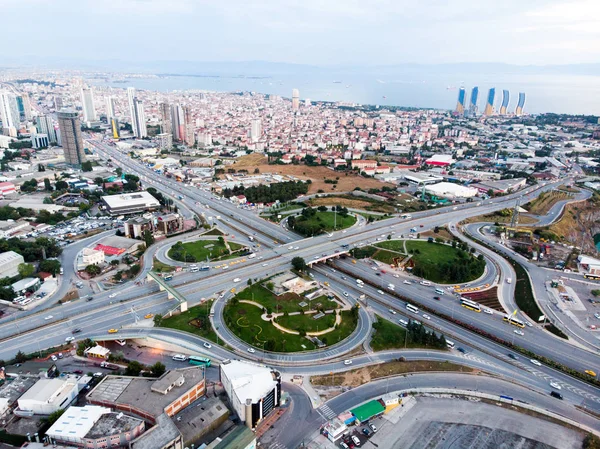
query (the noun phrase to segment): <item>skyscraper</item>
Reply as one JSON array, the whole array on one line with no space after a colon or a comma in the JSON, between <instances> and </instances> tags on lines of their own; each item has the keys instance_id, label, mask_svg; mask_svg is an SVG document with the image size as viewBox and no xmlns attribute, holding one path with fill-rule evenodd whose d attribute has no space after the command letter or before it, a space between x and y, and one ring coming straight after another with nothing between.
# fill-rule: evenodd
<instances>
[{"instance_id":1,"label":"skyscraper","mask_svg":"<svg viewBox=\"0 0 600 449\"><path fill-rule=\"evenodd\" d=\"M472 90L471 95L469 109L469 114L470 116L474 116L477 114L478 110L478 95L479 91L478 86L474 86Z\"/></svg>"},{"instance_id":2,"label":"skyscraper","mask_svg":"<svg viewBox=\"0 0 600 449\"><path fill-rule=\"evenodd\" d=\"M53 122L51 117L47 115L41 115L36 118L37 129L40 134L46 134L48 137L50 143L57 143L57 136L56 131L54 127Z\"/></svg>"},{"instance_id":3,"label":"skyscraper","mask_svg":"<svg viewBox=\"0 0 600 449\"><path fill-rule=\"evenodd\" d=\"M252 119L250 133L251 141L255 143L259 141L262 134L262 126L261 119L259 118L254 118L256 119Z\"/></svg>"},{"instance_id":4,"label":"skyscraper","mask_svg":"<svg viewBox=\"0 0 600 449\"><path fill-rule=\"evenodd\" d=\"M171 112L169 104L167 102L163 102L159 104L159 109L161 117L161 132L164 133L172 134L172 129Z\"/></svg>"},{"instance_id":5,"label":"skyscraper","mask_svg":"<svg viewBox=\"0 0 600 449\"><path fill-rule=\"evenodd\" d=\"M495 92L495 88L490 88L488 94L488 96L484 113L487 117L493 115L494 111Z\"/></svg>"},{"instance_id":6,"label":"skyscraper","mask_svg":"<svg viewBox=\"0 0 600 449\"><path fill-rule=\"evenodd\" d=\"M184 122L185 142L188 146L193 146L195 142L194 126L192 122L192 117L191 110L189 106L184 106L183 109L184 118Z\"/></svg>"},{"instance_id":7,"label":"skyscraper","mask_svg":"<svg viewBox=\"0 0 600 449\"><path fill-rule=\"evenodd\" d=\"M97 121L97 119L92 89L88 87L82 87L80 92L83 112L83 119L85 123Z\"/></svg>"},{"instance_id":8,"label":"skyscraper","mask_svg":"<svg viewBox=\"0 0 600 449\"><path fill-rule=\"evenodd\" d=\"M54 105L55 111L59 111L63 106L63 101L62 97L58 96L55 96L54 99Z\"/></svg>"},{"instance_id":9,"label":"skyscraper","mask_svg":"<svg viewBox=\"0 0 600 449\"><path fill-rule=\"evenodd\" d=\"M523 114L523 112L525 104L526 96L524 92L520 92L519 94L518 101L515 111L515 115L519 116Z\"/></svg>"},{"instance_id":10,"label":"skyscraper","mask_svg":"<svg viewBox=\"0 0 600 449\"><path fill-rule=\"evenodd\" d=\"M5 134L8 134L8 130L13 129L15 134L20 125L20 115L16 97L13 93L6 92L0 92L0 117L2 121L2 126Z\"/></svg>"},{"instance_id":11,"label":"skyscraper","mask_svg":"<svg viewBox=\"0 0 600 449\"><path fill-rule=\"evenodd\" d=\"M460 87L458 95L458 99L456 107L456 112L462 116L465 112L466 92L466 91L464 87Z\"/></svg>"},{"instance_id":12,"label":"skyscraper","mask_svg":"<svg viewBox=\"0 0 600 449\"><path fill-rule=\"evenodd\" d=\"M86 161L81 133L81 127L79 121L78 113L71 109L63 109L57 113L57 115L61 137L61 141L64 152L65 162L72 167L81 167L81 164Z\"/></svg>"},{"instance_id":13,"label":"skyscraper","mask_svg":"<svg viewBox=\"0 0 600 449\"><path fill-rule=\"evenodd\" d=\"M147 130L144 106L143 102L136 97L133 101L134 107L134 120L132 124L132 127L134 131L134 135L139 138L147 137Z\"/></svg>"},{"instance_id":14,"label":"skyscraper","mask_svg":"<svg viewBox=\"0 0 600 449\"><path fill-rule=\"evenodd\" d=\"M111 119L115 118L116 117L115 110L115 100L113 96L110 95L105 98L106 108L106 114L108 123L110 123Z\"/></svg>"},{"instance_id":15,"label":"skyscraper","mask_svg":"<svg viewBox=\"0 0 600 449\"><path fill-rule=\"evenodd\" d=\"M299 94L299 90L297 89L293 89L292 94L292 110L297 111L299 108L300 101Z\"/></svg>"},{"instance_id":16,"label":"skyscraper","mask_svg":"<svg viewBox=\"0 0 600 449\"><path fill-rule=\"evenodd\" d=\"M182 133L181 131L183 126L183 115L181 107L177 104L170 105L171 115L171 131L173 140L178 141L182 141Z\"/></svg>"},{"instance_id":17,"label":"skyscraper","mask_svg":"<svg viewBox=\"0 0 600 449\"><path fill-rule=\"evenodd\" d=\"M500 114L502 115L506 115L509 102L509 99L510 95L509 90L504 89L503 92L503 96L501 105L500 110Z\"/></svg>"},{"instance_id":18,"label":"skyscraper","mask_svg":"<svg viewBox=\"0 0 600 449\"><path fill-rule=\"evenodd\" d=\"M31 109L32 111L30 98L28 94L27 94L22 95L23 112L23 116L24 120L29 121L33 118L32 117Z\"/></svg>"}]
</instances>

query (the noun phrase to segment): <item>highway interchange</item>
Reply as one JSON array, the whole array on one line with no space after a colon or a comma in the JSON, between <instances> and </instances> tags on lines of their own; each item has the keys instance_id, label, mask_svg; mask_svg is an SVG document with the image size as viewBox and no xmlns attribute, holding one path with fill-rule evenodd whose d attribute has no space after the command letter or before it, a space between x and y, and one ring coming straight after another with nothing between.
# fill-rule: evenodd
<instances>
[{"instance_id":1,"label":"highway interchange","mask_svg":"<svg viewBox=\"0 0 600 449\"><path fill-rule=\"evenodd\" d=\"M281 371L307 375L342 371L349 368L343 364L344 354L366 343L375 314L392 321L408 317L404 302L367 284L362 288L357 287L354 276L384 288L388 283L396 283L396 290L416 303L433 308L464 323L472 324L507 341L512 341L529 350L580 371L599 368L595 339L580 329L566 328L576 341L575 345L553 336L536 325L524 329L525 336L515 336L513 327L502 321L499 312L492 315L468 311L447 295L440 301L435 301L432 287L421 286L412 278L410 287L401 283L405 276L399 280L387 273L380 276L363 260L353 265L349 260L335 259L333 266L353 274L344 278L330 266L317 265L311 270L316 280L329 283L335 293L349 292L352 300L364 293L369 299L368 307L360 308L359 328L345 341L321 351L290 354L269 353L258 349L254 355L246 351L248 345L235 337L222 322L222 310L234 285L231 279L238 277L243 280L261 278L288 269L292 257L301 256L308 262L324 254L331 255L346 251L341 245L362 246L394 231L396 238L408 235L412 226L424 230L450 223L450 227L469 216L480 215L513 206L516 198L522 195L521 204L558 184L530 187L516 194L490 200L478 206L474 203L416 213L408 220L393 218L314 238L302 239L280 226L258 218L254 213L214 197L210 192L188 187L159 175L103 142L89 141L98 153L129 173L138 174L146 188L151 186L170 196L183 198L176 203L188 218L195 214L243 242L251 234L259 257L226 269L195 273L184 272L177 274L171 283L193 306L205 298L224 296L213 304L213 323L219 335L232 350L213 344L210 351L203 347L203 339L174 330L131 325L148 313L165 313L178 305L152 282L128 283L114 291L96 294L92 302L79 301L45 310L49 306L0 321L0 358L9 359L19 350L33 352L63 343L74 328L82 329L81 337L110 338L105 332L110 328L119 328L118 338L151 338L165 342L175 342L192 352L203 352L217 359L237 357L253 358L278 367ZM353 357L352 368L403 357L417 359L450 360L495 374L537 391L547 391L550 379L560 384L566 401L600 411L600 398L595 387L546 366L536 366L502 346L434 315L424 324L442 333L466 350L466 354L429 351L390 351ZM515 276L506 260L495 253L468 240L469 244L494 262L480 283L498 280L502 301L509 310L514 307L514 285L503 280ZM167 248L177 240L193 239L196 235L187 235L155 244L147 250L138 280L143 280L152 267L154 257L164 261ZM89 242L79 242L64 249L65 281L74 275L73 262L78 251ZM545 294L537 283L538 275L531 275L537 298ZM477 233L477 225L470 225L464 232ZM60 288L63 293L69 288L64 281ZM545 281L548 273L536 267L543 275ZM559 216L554 207L550 215ZM510 352L519 360L508 358Z\"/></svg>"}]
</instances>

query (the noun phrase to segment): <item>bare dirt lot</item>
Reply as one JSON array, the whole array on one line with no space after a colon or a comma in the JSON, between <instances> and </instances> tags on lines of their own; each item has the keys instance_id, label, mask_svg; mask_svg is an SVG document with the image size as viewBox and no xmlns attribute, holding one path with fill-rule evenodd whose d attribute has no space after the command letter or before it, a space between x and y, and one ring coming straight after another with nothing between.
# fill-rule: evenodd
<instances>
[{"instance_id":1,"label":"bare dirt lot","mask_svg":"<svg viewBox=\"0 0 600 449\"><path fill-rule=\"evenodd\" d=\"M240 158L230 167L237 170L241 169L245 169L252 173L257 167L261 173L269 173L295 176L300 179L305 180L311 179L312 183L309 190L308 194L314 194L321 190L327 193L339 191L340 192L352 191L357 186L364 190L372 188L380 188L384 186L394 187L392 184L384 183L372 178L365 178L358 175L341 173L322 166L312 167L304 165L268 165L266 156L255 154L251 154ZM325 179L334 180L339 176L338 185L324 183Z\"/></svg>"}]
</instances>

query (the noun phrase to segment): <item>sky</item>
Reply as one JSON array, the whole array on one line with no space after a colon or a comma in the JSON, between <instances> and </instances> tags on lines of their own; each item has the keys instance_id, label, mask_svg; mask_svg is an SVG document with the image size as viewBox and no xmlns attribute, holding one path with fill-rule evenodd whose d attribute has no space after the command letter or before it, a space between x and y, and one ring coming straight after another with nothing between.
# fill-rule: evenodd
<instances>
[{"instance_id":1,"label":"sky","mask_svg":"<svg viewBox=\"0 0 600 449\"><path fill-rule=\"evenodd\" d=\"M600 2L594 0L202 0L0 0L3 36L13 36L0 50L0 63L54 59L158 61L265 61L317 65L391 65L409 63L499 62L522 65L600 63Z\"/></svg>"}]
</instances>

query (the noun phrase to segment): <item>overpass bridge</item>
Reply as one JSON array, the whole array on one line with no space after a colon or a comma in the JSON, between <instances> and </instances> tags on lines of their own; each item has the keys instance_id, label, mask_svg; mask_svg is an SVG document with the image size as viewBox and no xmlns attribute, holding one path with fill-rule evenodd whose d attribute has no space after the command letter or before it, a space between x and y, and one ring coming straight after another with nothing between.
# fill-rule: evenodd
<instances>
[{"instance_id":1,"label":"overpass bridge","mask_svg":"<svg viewBox=\"0 0 600 449\"><path fill-rule=\"evenodd\" d=\"M166 291L168 299L175 299L178 303L176 307L168 312L168 316L170 316L174 310L178 308L180 312L184 312L188 310L188 304L187 299L172 286L167 283L163 278L153 271L148 271L146 279L151 282L153 281L157 283L160 291Z\"/></svg>"},{"instance_id":2,"label":"overpass bridge","mask_svg":"<svg viewBox=\"0 0 600 449\"><path fill-rule=\"evenodd\" d=\"M340 250L342 251L337 251L331 254L321 256L321 257L314 258L308 261L306 261L306 264L310 267L315 264L322 263L320 262L325 262L330 259L336 259L343 255L347 256L351 256L348 250Z\"/></svg>"}]
</instances>

